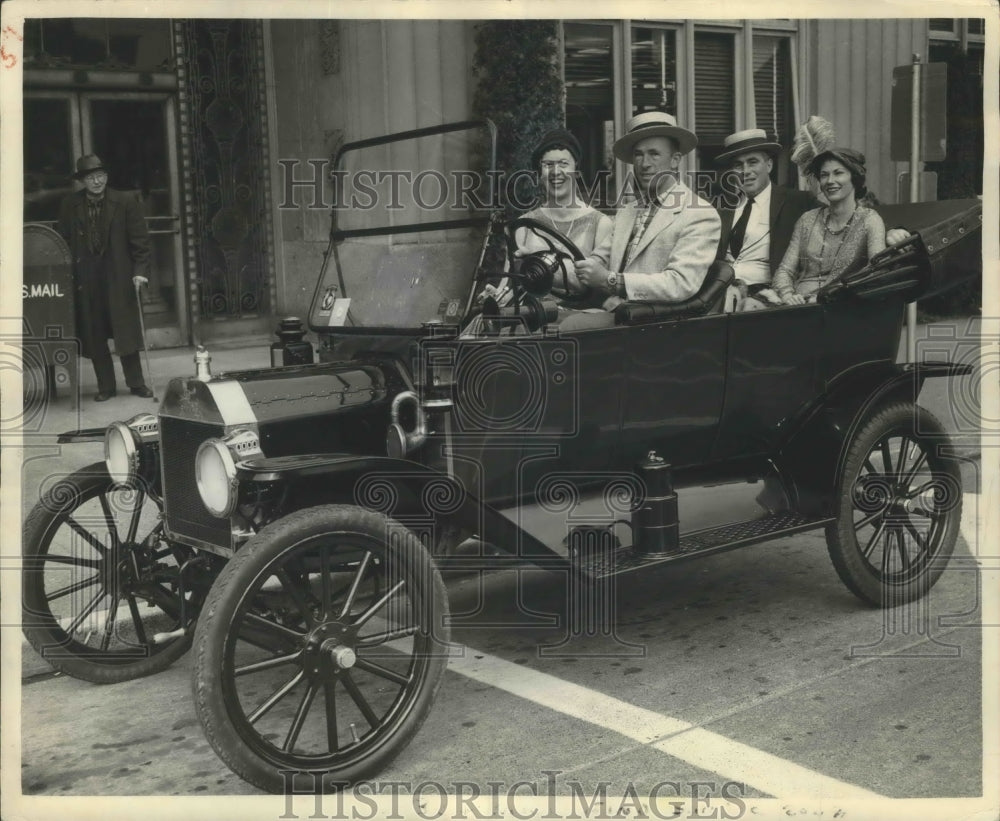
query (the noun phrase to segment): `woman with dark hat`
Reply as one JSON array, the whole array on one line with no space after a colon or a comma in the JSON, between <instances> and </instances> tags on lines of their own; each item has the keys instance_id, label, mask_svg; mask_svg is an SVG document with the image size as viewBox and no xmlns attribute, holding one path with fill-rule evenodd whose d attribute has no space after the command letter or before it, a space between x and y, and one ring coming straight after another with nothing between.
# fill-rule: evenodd
<instances>
[{"instance_id":1,"label":"woman with dark hat","mask_svg":"<svg viewBox=\"0 0 1000 821\"><path fill-rule=\"evenodd\" d=\"M532 167L539 171L541 206L523 215L551 227L571 240L585 256L600 252L606 257L610 249L612 226L611 219L582 201L577 184L577 170L581 157L580 145L574 135L566 129L554 129L544 135L534 149L532 155ZM539 234L528 228L521 228L516 235L519 256L548 249L548 245ZM571 292L583 291L571 263L563 261L567 283ZM597 294L595 307L599 306L601 297Z\"/></svg>"},{"instance_id":2,"label":"woman with dark hat","mask_svg":"<svg viewBox=\"0 0 1000 821\"><path fill-rule=\"evenodd\" d=\"M828 283L864 267L870 258L885 248L887 230L880 215L865 204L867 196L865 158L863 154L850 148L833 148L817 155L810 164L809 171L819 181L819 188L829 204L804 213L796 223L789 246L773 278L773 288L787 305L798 305L815 300L815 292Z\"/></svg>"}]
</instances>

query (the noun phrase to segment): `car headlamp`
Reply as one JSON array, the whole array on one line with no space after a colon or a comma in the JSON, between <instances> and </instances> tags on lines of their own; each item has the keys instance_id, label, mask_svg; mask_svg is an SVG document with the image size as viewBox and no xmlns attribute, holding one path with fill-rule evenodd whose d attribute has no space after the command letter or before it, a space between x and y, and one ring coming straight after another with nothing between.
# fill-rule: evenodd
<instances>
[{"instance_id":1,"label":"car headlamp","mask_svg":"<svg viewBox=\"0 0 1000 821\"><path fill-rule=\"evenodd\" d=\"M195 461L195 480L202 502L211 514L219 518L228 518L236 507L239 494L236 467L237 461L261 454L257 434L249 430L237 430L225 437L208 439L199 446Z\"/></svg>"},{"instance_id":2,"label":"car headlamp","mask_svg":"<svg viewBox=\"0 0 1000 821\"><path fill-rule=\"evenodd\" d=\"M224 442L218 439L209 439L202 443L197 452L195 465L196 483L202 502L212 515L221 518L227 518L234 508L236 500L236 469L234 460Z\"/></svg>"},{"instance_id":3,"label":"car headlamp","mask_svg":"<svg viewBox=\"0 0 1000 821\"><path fill-rule=\"evenodd\" d=\"M117 484L130 484L153 467L154 456L150 445L154 445L158 440L158 423L156 417L148 413L142 413L125 422L115 421L106 429L104 440L104 454L106 467L111 480Z\"/></svg>"},{"instance_id":4,"label":"car headlamp","mask_svg":"<svg viewBox=\"0 0 1000 821\"><path fill-rule=\"evenodd\" d=\"M107 471L112 481L118 484L126 484L133 480L138 474L139 462L139 450L137 438L131 429L123 422L113 422L105 432L104 445L104 454Z\"/></svg>"}]
</instances>

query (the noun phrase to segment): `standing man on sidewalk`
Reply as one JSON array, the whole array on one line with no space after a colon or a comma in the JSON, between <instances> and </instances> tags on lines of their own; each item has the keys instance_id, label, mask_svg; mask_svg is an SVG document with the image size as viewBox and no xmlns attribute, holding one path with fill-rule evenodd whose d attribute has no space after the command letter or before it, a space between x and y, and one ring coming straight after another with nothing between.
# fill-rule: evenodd
<instances>
[{"instance_id":1,"label":"standing man on sidewalk","mask_svg":"<svg viewBox=\"0 0 1000 821\"><path fill-rule=\"evenodd\" d=\"M138 201L131 195L108 188L108 171L97 155L89 154L78 159L74 178L83 181L84 189L70 195L61 204L58 231L66 240L72 252L77 330L83 356L92 359L98 385L95 401L104 402L116 395L116 378L107 339L113 338L127 385L135 396L150 398L154 395L144 382L139 353L144 346L138 311L137 286L148 282L151 248L144 218Z\"/></svg>"}]
</instances>

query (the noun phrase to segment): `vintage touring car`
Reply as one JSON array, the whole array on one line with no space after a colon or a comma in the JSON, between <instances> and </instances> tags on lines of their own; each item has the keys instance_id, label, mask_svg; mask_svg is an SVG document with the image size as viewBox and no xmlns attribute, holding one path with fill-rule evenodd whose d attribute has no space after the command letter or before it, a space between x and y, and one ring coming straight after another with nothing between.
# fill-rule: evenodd
<instances>
[{"instance_id":1,"label":"vintage touring car","mask_svg":"<svg viewBox=\"0 0 1000 821\"><path fill-rule=\"evenodd\" d=\"M718 310L732 270L717 263L696 298L673 305L624 303L612 328L559 334L550 293L561 256L579 254L565 238L549 230L550 248L506 267L515 298L502 307L485 288L503 274L491 252L512 250L512 231L522 224L446 202L433 209L402 201L397 209L338 206L307 324L319 339L319 361L293 364L302 349L292 328L271 369L211 374L208 353L200 350L194 375L172 379L157 411L65 440L103 437L106 459L50 485L24 525L24 629L30 642L57 670L93 682L118 682L162 670L194 646L192 691L208 741L233 771L266 791L285 788L284 772L324 773L325 786L373 775L406 745L429 711L447 665L449 623L442 569L529 561L596 585L624 574L809 530L824 529L831 559L845 585L865 602L889 607L922 595L938 579L955 545L961 511L961 478L940 422L914 402L925 379L969 372L949 362L896 363L905 304L979 271L979 202L930 203L885 216L916 231L910 240L879 255L868 268L829 287L817 303L735 315ZM346 144L336 157L338 170L484 167L495 154L492 123L466 122ZM690 532L678 521L676 487L761 479L783 488L788 509ZM509 514L526 504L560 520L564 538L547 544ZM588 499L603 503L607 521L578 527L570 509Z\"/></svg>"}]
</instances>

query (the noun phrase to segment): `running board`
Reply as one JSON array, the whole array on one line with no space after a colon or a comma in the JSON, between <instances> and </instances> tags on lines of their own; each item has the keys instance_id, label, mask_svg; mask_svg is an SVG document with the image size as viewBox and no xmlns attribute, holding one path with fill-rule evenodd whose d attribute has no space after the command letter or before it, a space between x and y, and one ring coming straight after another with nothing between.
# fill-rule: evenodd
<instances>
[{"instance_id":1,"label":"running board","mask_svg":"<svg viewBox=\"0 0 1000 821\"><path fill-rule=\"evenodd\" d=\"M573 565L585 576L594 581L677 561L713 554L819 528L833 521L833 517L807 518L791 512L782 512L755 519L702 529L681 535L678 550L668 555L649 557L634 553L630 546L611 549L590 548L582 550L575 548L570 558Z\"/></svg>"}]
</instances>

